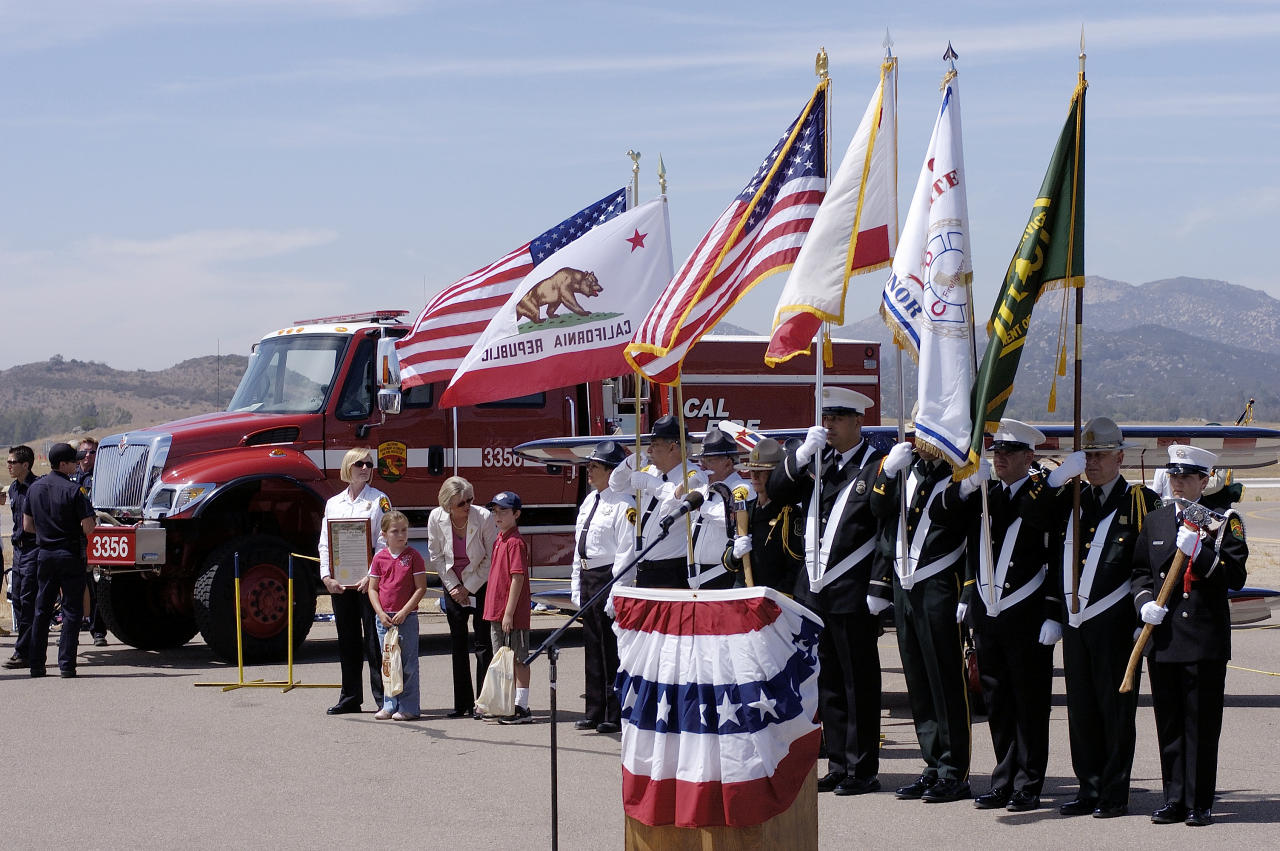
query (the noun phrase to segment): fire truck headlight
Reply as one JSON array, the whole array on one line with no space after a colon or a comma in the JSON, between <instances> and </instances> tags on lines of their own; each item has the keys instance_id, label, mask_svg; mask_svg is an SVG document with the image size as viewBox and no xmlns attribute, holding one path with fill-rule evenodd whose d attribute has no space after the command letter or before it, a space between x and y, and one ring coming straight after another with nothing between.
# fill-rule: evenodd
<instances>
[{"instance_id":1,"label":"fire truck headlight","mask_svg":"<svg viewBox=\"0 0 1280 851\"><path fill-rule=\"evenodd\" d=\"M184 485L177 488L173 498L170 514L177 514L190 510L212 494L215 486L213 483L197 483Z\"/></svg>"}]
</instances>

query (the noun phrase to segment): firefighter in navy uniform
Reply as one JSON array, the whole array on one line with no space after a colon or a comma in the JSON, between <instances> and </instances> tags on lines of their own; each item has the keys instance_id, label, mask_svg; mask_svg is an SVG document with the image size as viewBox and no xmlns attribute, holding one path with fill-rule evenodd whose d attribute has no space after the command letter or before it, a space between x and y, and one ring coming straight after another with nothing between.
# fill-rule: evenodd
<instances>
[{"instance_id":1,"label":"firefighter in navy uniform","mask_svg":"<svg viewBox=\"0 0 1280 851\"><path fill-rule=\"evenodd\" d=\"M964 678L962 640L957 620L966 546L965 514L956 507L943 506L941 496L952 481L952 469L947 460L926 458L905 441L892 447L872 490L871 509L883 522L870 593L887 602L892 594L898 643L914 726L926 768L915 781L895 791L898 798L936 803L968 799L971 735L967 688ZM976 490L984 469L960 483L963 499ZM899 474L906 470L906 514L903 518ZM899 532L906 532L906 559L899 551Z\"/></svg>"},{"instance_id":2,"label":"firefighter in navy uniform","mask_svg":"<svg viewBox=\"0 0 1280 851\"><path fill-rule=\"evenodd\" d=\"M7 469L13 480L8 489L8 497L13 525L11 538L13 557L9 575L14 621L15 644L12 656L2 666L11 669L28 669L29 646L35 611L38 548L35 535L25 529L23 517L29 488L38 480L31 470L35 456L33 450L24 444L8 449Z\"/></svg>"},{"instance_id":3,"label":"firefighter in navy uniform","mask_svg":"<svg viewBox=\"0 0 1280 851\"><path fill-rule=\"evenodd\" d=\"M637 494L637 529L642 541L633 540L626 550L618 554L615 571L623 570L643 548L657 542L627 579L640 587L689 588L689 545L684 522L678 520L665 539L660 540L663 520L680 509L683 496L707 483L705 472L691 464L682 476L682 451L680 427L674 416L667 414L654 421L648 449L649 464L642 470L635 470L635 455L630 455L614 469L610 477L610 488L620 494Z\"/></svg>"},{"instance_id":4,"label":"firefighter in navy uniform","mask_svg":"<svg viewBox=\"0 0 1280 851\"><path fill-rule=\"evenodd\" d=\"M1147 650L1151 692L1159 743L1165 804L1151 815L1152 823L1165 824L1182 821L1191 826L1211 825L1216 783L1217 754L1222 722L1226 668L1230 655L1230 620L1227 591L1244 587L1248 552L1242 520L1234 510L1226 511L1226 521L1213 534L1182 524L1180 507L1172 502L1149 514L1138 537L1133 563L1133 603L1142 620L1155 626ZM1199 502L1217 456L1205 449L1176 444L1168 447L1170 484L1174 497ZM1154 601L1179 549L1188 556L1184 575L1164 608Z\"/></svg>"},{"instance_id":5,"label":"firefighter in navy uniform","mask_svg":"<svg viewBox=\"0 0 1280 851\"><path fill-rule=\"evenodd\" d=\"M1048 757L1053 668L1053 645L1039 642L1047 619L1058 617L1061 602L1046 581L1051 537L1048 526L1036 526L1023 508L1024 499L1045 474L1034 462L1034 448L1046 439L1038 429L1016 420L1002 419L994 433L991 451L995 481L986 483L989 524L989 551L981 539L982 494L975 488L963 503L968 535L965 584L956 618L967 618L973 627L996 764L988 791L974 798L975 807L1019 812L1039 808ZM963 482L949 487L943 496L944 506L958 498Z\"/></svg>"},{"instance_id":6,"label":"firefighter in navy uniform","mask_svg":"<svg viewBox=\"0 0 1280 851\"><path fill-rule=\"evenodd\" d=\"M1139 622L1129 604L1135 545L1147 514L1161 505L1157 494L1139 483L1130 485L1120 474L1125 448L1131 447L1114 421L1100 416L1086 423L1082 433L1082 450L1067 456L1061 465L1030 490L1028 510L1042 519L1055 517L1056 542L1048 573L1064 603L1056 618L1061 627L1072 765L1080 786L1076 798L1058 807L1061 816L1092 814L1096 819L1126 815L1136 735L1137 686L1128 695L1119 692ZM1066 484L1082 472L1089 485L1081 487L1081 534L1077 562L1079 600L1076 613L1072 612L1073 557L1072 490Z\"/></svg>"},{"instance_id":7,"label":"firefighter in navy uniform","mask_svg":"<svg viewBox=\"0 0 1280 851\"><path fill-rule=\"evenodd\" d=\"M610 473L628 457L624 448L613 440L599 442L587 460L587 480L594 490L583 501L575 526L575 557L571 578L572 598L575 605L584 606L610 580L618 551L627 549L634 538L635 511L632 496L611 491L609 484ZM584 610L582 615L585 670L585 717L574 723L576 729L610 734L620 731L620 705L613 686L619 667L617 640L603 598Z\"/></svg>"},{"instance_id":8,"label":"firefighter in navy uniform","mask_svg":"<svg viewBox=\"0 0 1280 851\"><path fill-rule=\"evenodd\" d=\"M781 445L772 438L764 438L751 450L747 462L739 468L749 476L755 495L747 501L745 508L748 515L748 536L735 536L733 548L725 552L726 567L736 575L738 587L744 585L743 556L749 553L754 583L758 586L767 586L792 596L803 567L804 551L804 512L796 504L770 498L767 489L769 475L785 458Z\"/></svg>"},{"instance_id":9,"label":"firefighter in navy uniform","mask_svg":"<svg viewBox=\"0 0 1280 851\"><path fill-rule=\"evenodd\" d=\"M742 502L755 497L754 488L735 470L740 450L736 442L718 427L706 433L699 455L695 457L706 471L709 483L698 490L705 498L693 522L693 554L697 572L688 585L693 588L722 589L731 588L735 583L735 574L725 560L726 552L730 553L737 529L730 527L734 520L734 507L738 497L743 497Z\"/></svg>"},{"instance_id":10,"label":"firefighter in navy uniform","mask_svg":"<svg viewBox=\"0 0 1280 851\"><path fill-rule=\"evenodd\" d=\"M86 438L80 441L76 457L78 466L76 471L69 477L71 482L77 485L86 498L91 501L93 474L99 442L92 438ZM91 634L94 646L107 646L105 621L100 611L98 601L98 584L91 574L86 579L87 598L84 618L85 626ZM87 550L81 553L87 564Z\"/></svg>"},{"instance_id":11,"label":"firefighter in navy uniform","mask_svg":"<svg viewBox=\"0 0 1280 851\"><path fill-rule=\"evenodd\" d=\"M806 516L806 547L820 550L818 564L799 571L794 598L822 616L825 625L819 641L819 714L829 761L829 772L818 780L818 791L831 791L838 795L855 795L878 791L881 696L881 672L877 644L880 608L868 609L868 590L878 525L867 504L883 453L862 437L863 414L873 403L871 399L850 389L826 386L822 391L822 426L811 426L804 441L779 463L768 478L768 499L783 504L802 503ZM816 456L822 459L821 481L815 486L811 462Z\"/></svg>"},{"instance_id":12,"label":"firefighter in navy uniform","mask_svg":"<svg viewBox=\"0 0 1280 851\"><path fill-rule=\"evenodd\" d=\"M45 676L48 638L54 605L61 591L63 620L59 640L58 662L62 678L76 676L76 657L86 577L85 564L81 555L83 538L91 535L94 528L94 511L88 500L68 478L76 466L76 450L66 443L57 443L50 448L48 456L51 472L37 480L28 490L23 519L26 530L35 534L38 549L37 562L37 590L34 623L29 644L30 676L37 677Z\"/></svg>"}]
</instances>

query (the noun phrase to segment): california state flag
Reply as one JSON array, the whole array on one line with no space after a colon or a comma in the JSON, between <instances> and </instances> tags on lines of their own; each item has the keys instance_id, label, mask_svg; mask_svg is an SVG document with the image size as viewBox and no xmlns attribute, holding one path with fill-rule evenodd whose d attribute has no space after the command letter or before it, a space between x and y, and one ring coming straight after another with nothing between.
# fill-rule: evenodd
<instances>
[{"instance_id":1,"label":"california state flag","mask_svg":"<svg viewBox=\"0 0 1280 851\"><path fill-rule=\"evenodd\" d=\"M896 101L896 58L889 57L881 66L880 80L791 271L775 312L772 335L764 359L770 367L808 351L823 321L843 324L845 298L850 277L889 265L898 240Z\"/></svg>"}]
</instances>

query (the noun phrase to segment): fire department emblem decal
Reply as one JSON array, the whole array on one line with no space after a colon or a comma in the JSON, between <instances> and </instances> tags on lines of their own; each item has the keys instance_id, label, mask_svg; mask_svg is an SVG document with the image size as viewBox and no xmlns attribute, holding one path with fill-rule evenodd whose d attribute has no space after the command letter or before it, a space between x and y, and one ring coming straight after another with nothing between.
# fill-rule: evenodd
<instances>
[{"instance_id":1,"label":"fire department emblem decal","mask_svg":"<svg viewBox=\"0 0 1280 851\"><path fill-rule=\"evenodd\" d=\"M379 475L388 482L395 482L402 478L407 468L407 448L404 443L396 441L387 441L379 444L377 451L377 465Z\"/></svg>"}]
</instances>

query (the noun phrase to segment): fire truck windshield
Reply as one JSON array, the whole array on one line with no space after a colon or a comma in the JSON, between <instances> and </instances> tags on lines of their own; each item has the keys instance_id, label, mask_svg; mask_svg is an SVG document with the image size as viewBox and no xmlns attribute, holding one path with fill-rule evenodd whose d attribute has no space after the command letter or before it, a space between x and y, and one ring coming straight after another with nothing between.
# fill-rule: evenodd
<instances>
[{"instance_id":1,"label":"fire truck windshield","mask_svg":"<svg viewBox=\"0 0 1280 851\"><path fill-rule=\"evenodd\" d=\"M313 413L321 410L335 380L335 373L349 337L342 335L304 335L272 337L260 343L250 357L246 371L226 410L233 412L294 413Z\"/></svg>"}]
</instances>

